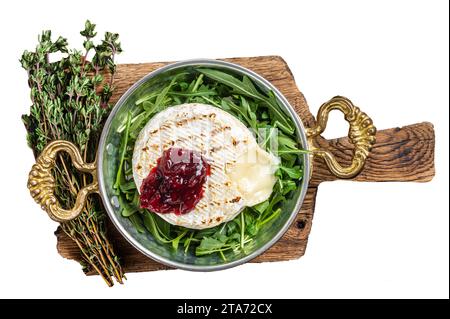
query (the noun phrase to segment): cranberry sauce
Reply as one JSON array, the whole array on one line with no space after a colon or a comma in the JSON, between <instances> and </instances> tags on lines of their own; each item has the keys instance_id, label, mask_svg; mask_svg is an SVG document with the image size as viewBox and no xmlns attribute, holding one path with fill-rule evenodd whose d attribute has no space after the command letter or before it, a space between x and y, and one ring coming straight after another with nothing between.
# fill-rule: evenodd
<instances>
[{"instance_id":1,"label":"cranberry sauce","mask_svg":"<svg viewBox=\"0 0 450 319\"><path fill-rule=\"evenodd\" d=\"M142 208L146 208L153 212L160 213L166 213L185 214L193 209L203 196L203 185L210 174L210 166L202 156L196 151L179 148L171 148L164 151L162 155L157 161L157 166L152 169L149 174L144 180L141 186L140 204Z\"/></svg>"}]
</instances>

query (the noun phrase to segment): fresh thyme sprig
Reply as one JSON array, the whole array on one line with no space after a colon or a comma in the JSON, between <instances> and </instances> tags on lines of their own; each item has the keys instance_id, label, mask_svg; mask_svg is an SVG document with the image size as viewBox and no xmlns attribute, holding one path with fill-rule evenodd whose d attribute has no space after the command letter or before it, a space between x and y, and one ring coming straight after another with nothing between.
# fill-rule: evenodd
<instances>
[{"instance_id":1,"label":"fresh thyme sprig","mask_svg":"<svg viewBox=\"0 0 450 319\"><path fill-rule=\"evenodd\" d=\"M38 40L38 44L34 52L25 51L20 60L22 67L28 72L28 83L31 90L30 95L32 103L29 115L21 116L27 131L27 140L36 157L51 140L61 139L73 142L78 146L86 162L92 162L95 158L98 140L103 126L103 122L110 108L108 103L113 90L112 83L115 71L114 56L122 51L118 34L106 32L103 40L97 45L92 41L96 35L95 25L88 20L85 24L85 29L79 33L85 38L83 51L69 49L66 38L59 37L53 42L51 38L51 31L43 31ZM72 221L60 225L69 237L77 243L84 260L85 271L96 270L110 287L114 284L113 277L122 284L124 274L113 248L107 237L104 219L104 211L99 198L90 197L82 214ZM81 188L89 183L88 177L70 165L70 158L65 154L61 154L58 159L55 177L57 186L56 194L63 206L72 207L77 193ZM60 53L64 56L58 61L50 62L50 54ZM110 80L106 83L105 74L110 74Z\"/></svg>"}]
</instances>

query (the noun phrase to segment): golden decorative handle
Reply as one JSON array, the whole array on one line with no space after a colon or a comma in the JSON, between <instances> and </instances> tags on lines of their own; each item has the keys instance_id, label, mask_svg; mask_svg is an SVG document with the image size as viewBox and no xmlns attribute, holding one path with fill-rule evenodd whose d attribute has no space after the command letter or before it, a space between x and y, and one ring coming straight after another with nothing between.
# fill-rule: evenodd
<instances>
[{"instance_id":1,"label":"golden decorative handle","mask_svg":"<svg viewBox=\"0 0 450 319\"><path fill-rule=\"evenodd\" d=\"M331 172L336 176L340 178L351 178L357 175L362 169L372 147L375 142L376 129L369 117L357 107L353 105L349 99L340 96L336 96L321 106L318 112L316 126L306 130L308 141L312 150L313 154L323 158ZM339 110L343 112L345 119L350 125L348 136L351 142L355 145L354 154L351 165L347 167L343 167L338 163L333 155L329 151L320 149L314 146L313 139L325 130L327 124L329 112L333 110Z\"/></svg>"},{"instance_id":2,"label":"golden decorative handle","mask_svg":"<svg viewBox=\"0 0 450 319\"><path fill-rule=\"evenodd\" d=\"M37 159L29 174L28 187L31 195L43 210L47 212L51 219L61 222L68 221L75 218L82 212L88 195L94 192L98 192L98 185L96 167L96 161L92 163L85 163L82 158L79 151L75 145L70 142L61 140L56 140L47 145ZM61 151L65 151L71 156L73 164L78 170L91 174L93 178L93 182L83 188L78 192L75 204L73 208L69 210L64 209L60 206L55 194L55 181L51 171L55 167L56 161L56 154Z\"/></svg>"}]
</instances>

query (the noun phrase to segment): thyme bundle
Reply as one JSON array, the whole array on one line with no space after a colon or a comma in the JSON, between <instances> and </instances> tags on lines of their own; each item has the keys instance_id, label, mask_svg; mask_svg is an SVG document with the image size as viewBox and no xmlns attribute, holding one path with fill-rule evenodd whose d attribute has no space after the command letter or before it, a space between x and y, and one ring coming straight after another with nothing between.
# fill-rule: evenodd
<instances>
[{"instance_id":1,"label":"thyme bundle","mask_svg":"<svg viewBox=\"0 0 450 319\"><path fill-rule=\"evenodd\" d=\"M92 162L95 158L98 140L107 114L110 108L109 102L113 88L112 84L116 67L114 61L114 56L122 51L118 34L106 32L103 40L98 44L94 44L93 40L96 35L95 25L88 20L85 24L85 29L79 33L84 37L83 51L69 49L66 38L59 37L53 42L51 38L51 31L43 31L38 40L38 44L34 52L25 51L20 60L22 67L28 72L28 83L31 90L30 96L32 102L29 115L21 116L27 131L27 141L36 157L51 140L61 139L70 141L78 146L86 162ZM105 216L101 201L98 197L91 196L88 200L83 212L79 217L69 222L61 224L62 229L78 246L84 261L83 267L85 271L95 270L111 287L114 283L113 277L121 284L125 277L117 256L107 237L105 226ZM55 172L56 194L62 205L68 208L73 206L78 191L89 183L89 178L70 165L71 159L65 154L60 154ZM51 62L49 56L56 53L64 55L59 61ZM104 78L108 73L109 79Z\"/></svg>"}]
</instances>

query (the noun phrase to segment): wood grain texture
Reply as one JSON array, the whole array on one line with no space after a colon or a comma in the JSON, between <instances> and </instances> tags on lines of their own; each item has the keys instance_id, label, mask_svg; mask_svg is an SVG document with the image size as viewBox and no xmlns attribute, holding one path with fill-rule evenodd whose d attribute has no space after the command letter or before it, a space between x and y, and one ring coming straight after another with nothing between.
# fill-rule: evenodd
<instances>
[{"instance_id":1,"label":"wood grain texture","mask_svg":"<svg viewBox=\"0 0 450 319\"><path fill-rule=\"evenodd\" d=\"M434 164L434 145L435 141L433 125L427 122L421 123L379 131L376 136L377 141L372 150L362 172L352 180L356 181L379 182L403 181L422 182L428 182L433 178L435 173ZM319 147L330 150L342 165L348 165L351 163L353 148L347 137L330 140L326 140L320 137L315 140ZM317 185L324 181L331 181L337 179L327 169L325 163L320 159L314 159L314 170L311 185Z\"/></svg>"},{"instance_id":2,"label":"wood grain texture","mask_svg":"<svg viewBox=\"0 0 450 319\"><path fill-rule=\"evenodd\" d=\"M376 143L361 174L354 178L355 181L379 182L388 181L408 181L425 182L431 180L434 175L434 132L432 123L421 123L403 127L378 131ZM313 174L305 200L295 221L281 239L265 253L250 262L264 262L296 259L302 256L305 252L314 214L315 200L319 183L326 181L332 181L336 179L328 170L324 162L318 158L313 160ZM266 78L282 92L299 115L306 127L312 126L315 121L302 94L297 87L293 75L285 61L281 57L275 56L223 59L251 69ZM108 225L109 235L122 262L125 272L137 272L159 270L169 268L146 257L131 246L118 232L113 225ZM125 91L135 82L150 72L168 63L119 64L114 82L116 89L112 99L112 103L116 102ZM350 165L353 149L347 137L329 140L319 137L315 141L320 147L330 149L342 165ZM63 257L76 260L82 260L77 245L58 228L56 232L58 251Z\"/></svg>"}]
</instances>

